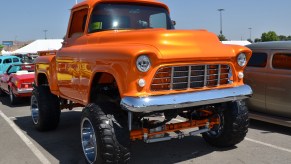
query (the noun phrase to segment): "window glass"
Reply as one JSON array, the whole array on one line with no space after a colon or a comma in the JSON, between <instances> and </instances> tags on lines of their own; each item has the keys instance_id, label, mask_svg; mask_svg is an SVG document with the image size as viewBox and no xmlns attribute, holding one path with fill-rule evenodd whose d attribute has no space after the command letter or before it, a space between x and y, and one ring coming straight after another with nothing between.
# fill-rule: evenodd
<instances>
[{"instance_id":1,"label":"window glass","mask_svg":"<svg viewBox=\"0 0 291 164\"><path fill-rule=\"evenodd\" d=\"M274 54L273 58L272 63L273 68L280 69L286 69L291 70L291 54L279 53L275 54Z\"/></svg>"},{"instance_id":2,"label":"window glass","mask_svg":"<svg viewBox=\"0 0 291 164\"><path fill-rule=\"evenodd\" d=\"M20 66L14 66L10 67L10 68L7 73L9 74L14 73L15 73L20 70Z\"/></svg>"},{"instance_id":3,"label":"window glass","mask_svg":"<svg viewBox=\"0 0 291 164\"><path fill-rule=\"evenodd\" d=\"M251 57L249 62L248 62L247 66L252 67L265 67L267 63L267 54L265 53L253 53Z\"/></svg>"},{"instance_id":4,"label":"window glass","mask_svg":"<svg viewBox=\"0 0 291 164\"><path fill-rule=\"evenodd\" d=\"M87 17L88 9L80 9L82 10L75 11L72 15L71 26L70 24L69 38L72 37L78 37L83 35L85 28Z\"/></svg>"},{"instance_id":5,"label":"window glass","mask_svg":"<svg viewBox=\"0 0 291 164\"><path fill-rule=\"evenodd\" d=\"M12 59L10 57L9 59L6 59L2 62L5 63L3 64L12 63Z\"/></svg>"},{"instance_id":6,"label":"window glass","mask_svg":"<svg viewBox=\"0 0 291 164\"><path fill-rule=\"evenodd\" d=\"M117 4L111 3L104 3L96 5L93 11L89 25L89 33L107 30L115 30L138 29L153 28L157 28L174 29L168 13L167 9L157 6L150 6L134 4L129 4L131 5L126 4L116 3Z\"/></svg>"},{"instance_id":7,"label":"window glass","mask_svg":"<svg viewBox=\"0 0 291 164\"><path fill-rule=\"evenodd\" d=\"M13 62L19 62L19 59L17 58L13 58Z\"/></svg>"},{"instance_id":8,"label":"window glass","mask_svg":"<svg viewBox=\"0 0 291 164\"><path fill-rule=\"evenodd\" d=\"M153 28L162 28L167 27L166 14L164 13L157 13L159 14L154 14L150 16L150 27Z\"/></svg>"}]
</instances>

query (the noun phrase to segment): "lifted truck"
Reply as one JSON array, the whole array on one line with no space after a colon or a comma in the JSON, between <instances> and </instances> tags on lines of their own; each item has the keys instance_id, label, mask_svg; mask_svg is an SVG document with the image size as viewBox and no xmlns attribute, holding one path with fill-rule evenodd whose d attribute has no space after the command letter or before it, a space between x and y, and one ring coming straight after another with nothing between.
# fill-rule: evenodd
<instances>
[{"instance_id":1,"label":"lifted truck","mask_svg":"<svg viewBox=\"0 0 291 164\"><path fill-rule=\"evenodd\" d=\"M251 52L248 48L239 46L223 45L218 39L216 35L205 30L175 30L169 15L169 10L166 5L154 0L90 0L75 5L72 9L67 33L62 48L58 51L44 52L35 61L35 84L33 94L31 98L31 112L34 125L40 131L56 129L60 118L61 109L79 107L83 107L80 129L82 148L85 159L88 163L127 163L130 159L130 141L142 140L147 143L165 141L175 137L180 139L187 135L201 134L207 143L219 147L228 147L237 144L243 140L248 130L249 121L247 108L243 100L252 94L251 88L243 83L244 69L251 56ZM177 117L183 117L185 122L174 123L170 121ZM192 131L186 134L185 130Z\"/></svg>"}]
</instances>

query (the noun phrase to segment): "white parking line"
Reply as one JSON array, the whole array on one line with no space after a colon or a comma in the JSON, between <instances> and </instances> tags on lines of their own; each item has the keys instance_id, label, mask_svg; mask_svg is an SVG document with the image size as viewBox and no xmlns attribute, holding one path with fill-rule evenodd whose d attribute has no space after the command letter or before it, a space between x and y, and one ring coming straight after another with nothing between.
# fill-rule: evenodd
<instances>
[{"instance_id":1,"label":"white parking line","mask_svg":"<svg viewBox=\"0 0 291 164\"><path fill-rule=\"evenodd\" d=\"M252 139L248 138L245 138L245 140L259 144L270 147L276 149L287 152L291 153L291 150L286 148L281 147L274 145L266 143Z\"/></svg>"},{"instance_id":2,"label":"white parking line","mask_svg":"<svg viewBox=\"0 0 291 164\"><path fill-rule=\"evenodd\" d=\"M25 136L25 135L17 125L12 121L0 110L0 114L3 119L4 117L4 119L12 128L16 133L29 148L35 155L43 164L49 164L51 163L41 152L29 139L29 138Z\"/></svg>"}]
</instances>

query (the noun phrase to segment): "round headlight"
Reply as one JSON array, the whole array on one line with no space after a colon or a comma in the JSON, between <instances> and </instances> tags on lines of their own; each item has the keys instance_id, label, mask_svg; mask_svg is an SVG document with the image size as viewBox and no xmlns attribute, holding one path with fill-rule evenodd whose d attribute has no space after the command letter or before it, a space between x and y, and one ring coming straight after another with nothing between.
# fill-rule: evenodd
<instances>
[{"instance_id":1,"label":"round headlight","mask_svg":"<svg viewBox=\"0 0 291 164\"><path fill-rule=\"evenodd\" d=\"M237 58L237 60L238 64L242 67L246 65L246 54L244 53L240 53Z\"/></svg>"},{"instance_id":2,"label":"round headlight","mask_svg":"<svg viewBox=\"0 0 291 164\"><path fill-rule=\"evenodd\" d=\"M147 72L150 68L151 67L151 63L149 57L146 56L146 55L142 55L138 57L136 61L136 65L139 71L143 72Z\"/></svg>"}]
</instances>

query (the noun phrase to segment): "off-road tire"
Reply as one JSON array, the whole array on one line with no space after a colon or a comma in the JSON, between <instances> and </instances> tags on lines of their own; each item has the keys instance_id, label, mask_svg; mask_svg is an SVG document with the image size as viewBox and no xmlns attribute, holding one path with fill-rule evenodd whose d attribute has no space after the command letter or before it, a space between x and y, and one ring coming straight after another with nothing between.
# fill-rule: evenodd
<instances>
[{"instance_id":1,"label":"off-road tire","mask_svg":"<svg viewBox=\"0 0 291 164\"><path fill-rule=\"evenodd\" d=\"M56 129L59 123L60 117L60 103L58 97L50 92L50 88L48 86L44 86L40 85L42 86L37 86L33 89L31 99L31 108L32 120L34 125L37 130L42 131L46 131ZM35 109L39 109L35 111L34 112L38 112L37 118L34 118L33 109L34 110Z\"/></svg>"},{"instance_id":2,"label":"off-road tire","mask_svg":"<svg viewBox=\"0 0 291 164\"><path fill-rule=\"evenodd\" d=\"M129 132L127 125L124 121L128 121L122 119L116 114L105 113L105 110L112 107L112 105L107 103L106 105L96 105L93 103L88 105L82 110L81 127L81 139L83 152L85 159L87 163L95 163L99 164L108 163L128 163L130 159L130 155L129 146L130 143ZM89 145L85 145L86 141L84 143L84 136L89 128L94 135L89 140L90 146L94 147L95 153L93 157L89 157L85 155L85 148ZM89 125L93 127L88 128Z\"/></svg>"},{"instance_id":3,"label":"off-road tire","mask_svg":"<svg viewBox=\"0 0 291 164\"><path fill-rule=\"evenodd\" d=\"M219 128L216 127L218 129L216 134L211 133L216 131L216 129L211 129L214 131L207 132L202 134L203 137L205 141L211 145L218 147L230 147L235 145L241 142L245 137L248 130L249 125L248 110L246 106L244 101L236 101L234 102L230 102L226 104L223 111L219 113L218 114L220 118L221 123Z\"/></svg>"}]
</instances>

